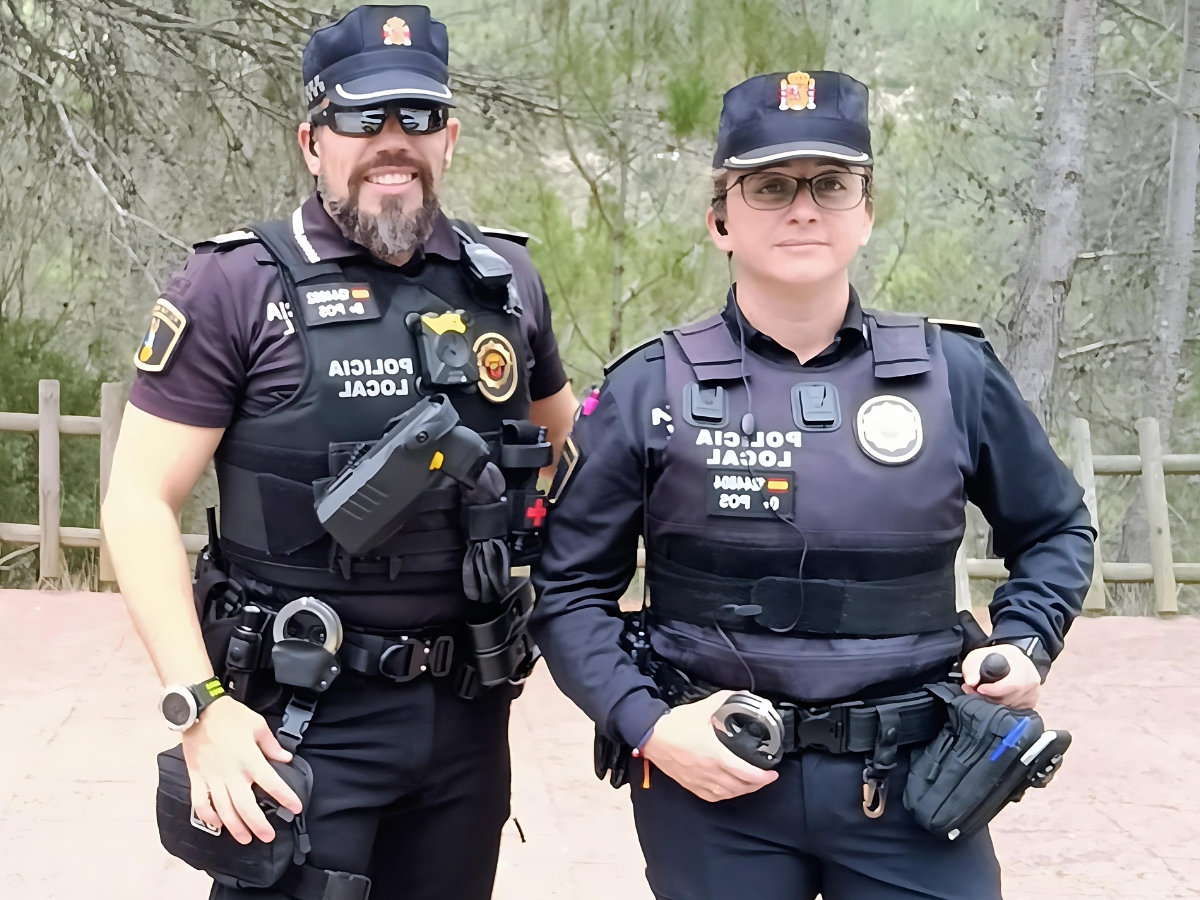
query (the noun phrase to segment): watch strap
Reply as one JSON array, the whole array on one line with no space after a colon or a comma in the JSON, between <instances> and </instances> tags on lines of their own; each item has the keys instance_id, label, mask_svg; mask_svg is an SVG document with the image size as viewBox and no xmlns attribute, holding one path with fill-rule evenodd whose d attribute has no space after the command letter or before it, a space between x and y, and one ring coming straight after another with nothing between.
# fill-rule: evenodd
<instances>
[{"instance_id":1,"label":"watch strap","mask_svg":"<svg viewBox=\"0 0 1200 900\"><path fill-rule=\"evenodd\" d=\"M188 687L196 702L197 718L216 699L223 696L226 692L220 679L214 677L204 682L198 683Z\"/></svg>"}]
</instances>

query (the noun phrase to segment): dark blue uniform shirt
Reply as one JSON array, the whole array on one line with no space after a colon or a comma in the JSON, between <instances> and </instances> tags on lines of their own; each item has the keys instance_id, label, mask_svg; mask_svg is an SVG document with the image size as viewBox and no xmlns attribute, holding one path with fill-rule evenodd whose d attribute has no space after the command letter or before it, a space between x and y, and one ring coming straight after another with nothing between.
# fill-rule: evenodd
<instances>
[{"instance_id":1,"label":"dark blue uniform shirt","mask_svg":"<svg viewBox=\"0 0 1200 900\"><path fill-rule=\"evenodd\" d=\"M585 454L548 519L545 548L534 578L540 596L532 629L557 683L609 736L637 745L667 708L617 643L622 626L617 605L635 571L638 540L642 532L643 502L655 480L655 455L666 445L663 427L653 427L652 411L667 404L662 343L656 340L629 355L609 372L593 412L578 419L574 436ZM1046 435L986 340L944 328L943 339L955 425L969 452L970 468L963 473L967 497L983 511L993 529L993 546L1009 568L1010 578L996 590L990 609L994 638L1039 637L1052 657L1060 652L1069 623L1079 612L1091 578L1094 534L1079 486L1049 444ZM867 349L861 306L852 290L846 316L832 344L804 366L815 370ZM757 354L796 365L795 355L741 318L746 347ZM739 326L731 303L722 315L737 338Z\"/></svg>"}]
</instances>

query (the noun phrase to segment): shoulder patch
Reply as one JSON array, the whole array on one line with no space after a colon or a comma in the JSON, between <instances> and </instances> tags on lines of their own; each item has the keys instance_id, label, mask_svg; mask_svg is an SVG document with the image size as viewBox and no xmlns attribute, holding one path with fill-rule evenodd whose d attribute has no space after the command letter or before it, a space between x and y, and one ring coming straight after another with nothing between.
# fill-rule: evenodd
<instances>
[{"instance_id":1,"label":"shoulder patch","mask_svg":"<svg viewBox=\"0 0 1200 900\"><path fill-rule=\"evenodd\" d=\"M526 246L533 237L526 233L484 226L480 226L478 230L485 236L498 238L507 240Z\"/></svg>"},{"instance_id":2,"label":"shoulder patch","mask_svg":"<svg viewBox=\"0 0 1200 900\"><path fill-rule=\"evenodd\" d=\"M249 243L256 242L260 239L253 232L245 230L240 230L218 235L193 245L193 249L198 253L213 252L229 249Z\"/></svg>"},{"instance_id":3,"label":"shoulder patch","mask_svg":"<svg viewBox=\"0 0 1200 900\"><path fill-rule=\"evenodd\" d=\"M940 327L948 330L963 333L980 338L985 338L986 336L981 326L975 323L957 320L933 318L928 318L927 321Z\"/></svg>"},{"instance_id":4,"label":"shoulder patch","mask_svg":"<svg viewBox=\"0 0 1200 900\"><path fill-rule=\"evenodd\" d=\"M646 350L645 359L650 360L663 358L662 341L662 335L658 334L637 344L609 362L604 368L604 373L607 377L613 370L640 351Z\"/></svg>"},{"instance_id":5,"label":"shoulder patch","mask_svg":"<svg viewBox=\"0 0 1200 900\"><path fill-rule=\"evenodd\" d=\"M139 370L155 373L164 371L168 365L187 327L187 317L165 298L159 298L152 309L149 327L135 355L134 364Z\"/></svg>"}]
</instances>

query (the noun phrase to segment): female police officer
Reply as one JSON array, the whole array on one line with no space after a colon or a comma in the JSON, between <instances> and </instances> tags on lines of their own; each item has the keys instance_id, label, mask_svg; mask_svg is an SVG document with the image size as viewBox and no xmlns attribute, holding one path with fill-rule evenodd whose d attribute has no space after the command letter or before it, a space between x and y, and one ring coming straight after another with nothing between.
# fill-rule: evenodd
<instances>
[{"instance_id":1,"label":"female police officer","mask_svg":"<svg viewBox=\"0 0 1200 900\"><path fill-rule=\"evenodd\" d=\"M753 77L725 94L708 228L715 246L730 254L738 278L720 315L669 331L610 366L597 403L584 406L560 477L539 572L534 632L558 684L595 720L600 734L633 748L632 799L650 884L659 898L709 900L750 892L762 898L999 898L999 868L986 831L952 844L922 830L901 804L908 750L932 739L939 722L901 714L868 749L849 737L846 701L883 723L891 699L946 676L963 648L955 614L953 564L968 498L985 512L1011 574L991 602L993 648L971 651L962 663L966 686L978 685L980 660L991 651L1007 656L1011 674L978 692L1009 706L1030 706L1090 582L1093 536L1081 493L977 327L861 309L846 271L871 231L871 156L866 87L844 74L795 72ZM746 764L717 741L710 717L736 687L805 709L795 751L770 772ZM650 604L644 621L651 658L674 673L675 690L644 675L622 645L617 603L633 572L639 534L645 537ZM691 704L698 692L678 691L679 673L718 692Z\"/></svg>"}]
</instances>

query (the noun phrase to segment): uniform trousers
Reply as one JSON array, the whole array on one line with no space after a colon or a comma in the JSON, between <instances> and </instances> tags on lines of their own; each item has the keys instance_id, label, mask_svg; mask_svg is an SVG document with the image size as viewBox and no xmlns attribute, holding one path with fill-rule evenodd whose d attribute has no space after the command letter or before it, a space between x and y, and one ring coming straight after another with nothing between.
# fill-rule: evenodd
<instances>
[{"instance_id":1,"label":"uniform trousers","mask_svg":"<svg viewBox=\"0 0 1200 900\"><path fill-rule=\"evenodd\" d=\"M867 819L862 809L863 757L812 752L785 758L778 767L779 780L756 792L713 804L700 799L651 766L649 789L643 789L642 767L634 760L631 792L637 829L647 866L647 879L657 900L727 900L738 897L773 900L866 900L1001 900L1000 869L986 829L967 840L948 842L922 829L901 805L908 768L904 751L890 775L886 807L880 819Z\"/></svg>"},{"instance_id":2,"label":"uniform trousers","mask_svg":"<svg viewBox=\"0 0 1200 900\"><path fill-rule=\"evenodd\" d=\"M344 672L321 697L298 752L314 770L313 794L305 816L312 846L307 863L320 868L369 876L373 881L370 900L488 900L492 891L502 828L510 814L509 706L518 689L504 684L469 702L454 695L448 678L421 677L404 684ZM214 884L209 900L283 900L287 895L277 890L242 890ZM263 711L273 728L279 724L282 703Z\"/></svg>"}]
</instances>

